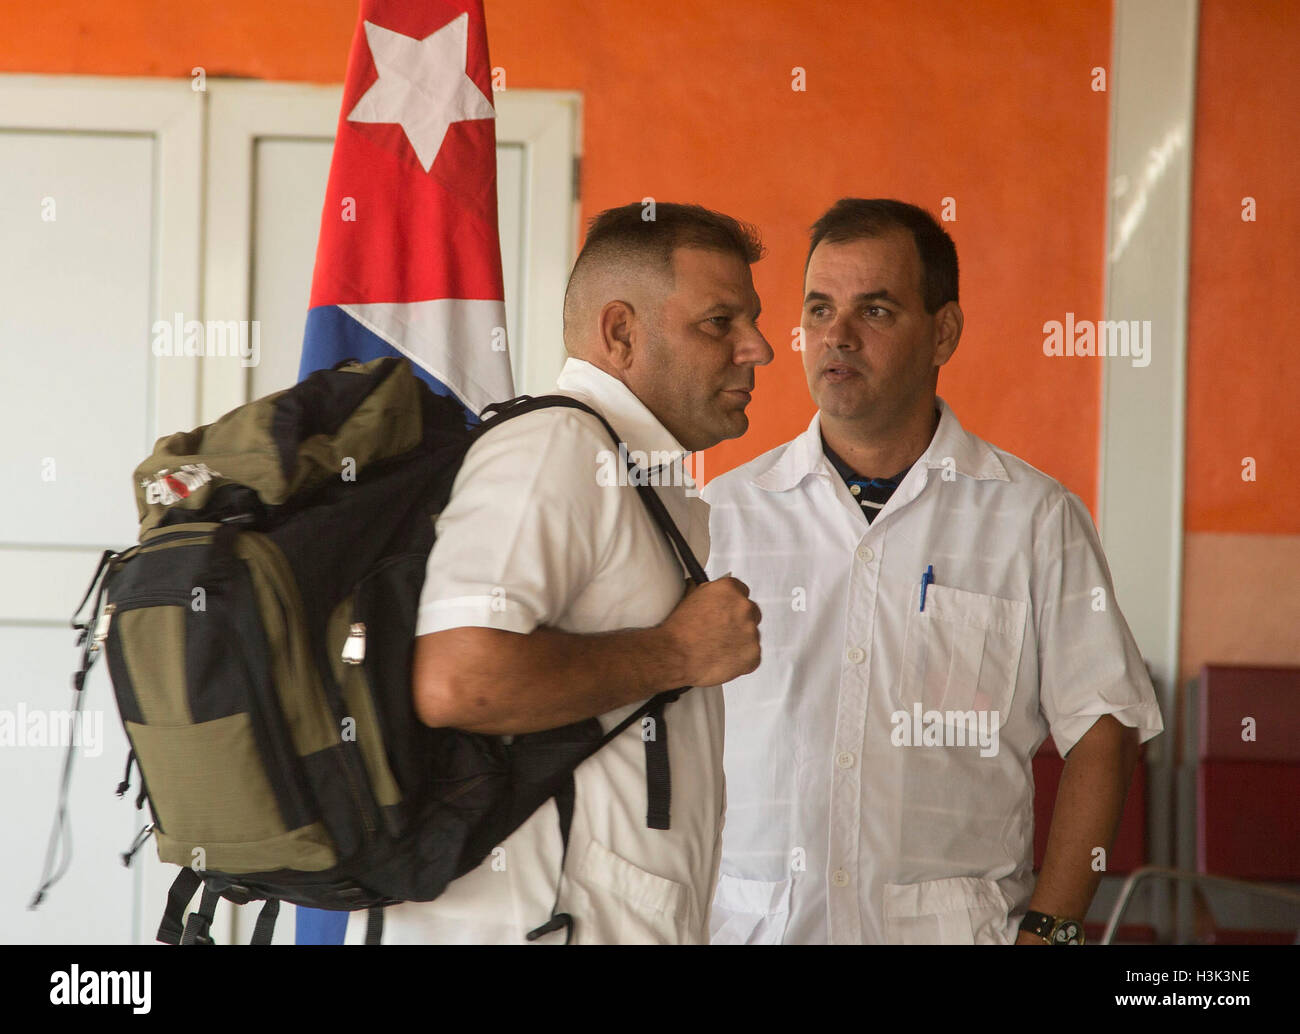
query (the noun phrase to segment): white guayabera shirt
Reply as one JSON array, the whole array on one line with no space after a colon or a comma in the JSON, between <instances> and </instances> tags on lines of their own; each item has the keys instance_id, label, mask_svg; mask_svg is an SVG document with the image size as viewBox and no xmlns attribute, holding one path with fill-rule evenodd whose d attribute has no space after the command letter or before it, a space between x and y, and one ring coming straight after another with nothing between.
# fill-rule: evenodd
<instances>
[{"instance_id":1,"label":"white guayabera shirt","mask_svg":"<svg viewBox=\"0 0 1300 1034\"><path fill-rule=\"evenodd\" d=\"M541 624L577 634L656 626L684 595L682 565L633 488L610 477L618 460L614 445L595 417L570 409L551 409L518 417L493 430L471 448L441 516L421 598L417 635L468 625L528 634ZM575 809L558 908L575 916L574 943L706 943L709 912L720 856L723 795L721 689L696 687L665 709L672 787L670 830L646 828L645 748L637 722L575 771ZM393 905L385 910L384 943L525 943L524 934L550 919L562 857L556 806L549 801L477 868L454 882L434 902ZM701 563L708 553L708 511L681 465L682 447L625 385L585 361L568 359L557 382L557 392L578 398L602 413L628 445L663 466L651 482ZM366 914L350 916L347 943L363 941ZM638 705L600 716L607 731ZM533 943L564 943L560 931Z\"/></svg>"},{"instance_id":2,"label":"white guayabera shirt","mask_svg":"<svg viewBox=\"0 0 1300 1034\"><path fill-rule=\"evenodd\" d=\"M1148 740L1164 727L1144 663L1115 601L1108 569L1088 510L1060 483L966 431L940 398L941 417L932 441L870 525L823 453L818 415L804 434L711 482L703 493L711 508L711 574L729 571L746 583L763 612L761 668L725 686L728 807L722 866L712 919L713 943L1012 943L1032 891L1033 797L1031 758L1049 731L1063 756L1101 715L1110 714ZM922 611L922 576L932 567Z\"/></svg>"}]
</instances>

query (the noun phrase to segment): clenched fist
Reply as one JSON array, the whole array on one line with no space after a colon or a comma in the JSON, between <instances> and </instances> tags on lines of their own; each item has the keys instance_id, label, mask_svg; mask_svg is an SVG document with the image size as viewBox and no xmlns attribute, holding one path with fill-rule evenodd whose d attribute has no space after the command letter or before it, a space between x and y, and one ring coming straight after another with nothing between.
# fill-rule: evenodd
<instances>
[{"instance_id":1,"label":"clenched fist","mask_svg":"<svg viewBox=\"0 0 1300 1034\"><path fill-rule=\"evenodd\" d=\"M733 577L726 577L698 586L690 585L682 599L660 626L676 649L685 675L684 684L698 686L718 685L754 671L759 665L761 653L758 626L761 619L760 609L749 597L748 586Z\"/></svg>"}]
</instances>

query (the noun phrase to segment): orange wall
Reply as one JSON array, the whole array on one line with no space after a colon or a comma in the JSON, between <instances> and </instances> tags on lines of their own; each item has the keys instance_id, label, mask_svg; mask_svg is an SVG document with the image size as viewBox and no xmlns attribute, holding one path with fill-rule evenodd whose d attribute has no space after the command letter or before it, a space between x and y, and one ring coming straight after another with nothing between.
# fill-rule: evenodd
<instances>
[{"instance_id":1,"label":"orange wall","mask_svg":"<svg viewBox=\"0 0 1300 1034\"><path fill-rule=\"evenodd\" d=\"M1093 362L1042 356L1042 324L1072 310L1082 318L1101 316L1108 95L1090 90L1090 69L1109 64L1110 0L895 3L883 0L814 4L791 0L723 0L656 4L586 0L487 0L490 53L511 87L577 89L584 94L583 215L642 197L696 201L759 223L770 249L755 275L766 308L763 325L779 356L759 377L750 435L712 450L704 474L711 477L802 431L813 410L789 336L798 318L806 226L832 201L842 195L897 196L937 210L946 195L957 200L957 220L950 225L962 263L966 336L939 384L965 425L1061 479L1092 505L1095 495L1099 376ZM48 0L13 6L0 39L0 71L187 77L197 64L210 74L328 82L341 79L357 10L356 0L230 0L178 3L167 0ZM807 92L791 91L792 67L806 68Z\"/></svg>"},{"instance_id":2,"label":"orange wall","mask_svg":"<svg viewBox=\"0 0 1300 1034\"><path fill-rule=\"evenodd\" d=\"M1300 189L1297 185L1296 142L1300 127L1300 4L1279 0L1245 4L1231 0L1205 0L1201 5L1194 142L1190 271L1184 567L1180 672L1185 680L1207 663L1300 665L1300 435L1295 426L1300 377L1295 329L1300 323L1300 292L1296 286L1296 243L1300 238ZM1256 222L1242 221L1242 199L1256 199ZM1243 458L1256 459L1256 481L1242 480Z\"/></svg>"},{"instance_id":3,"label":"orange wall","mask_svg":"<svg viewBox=\"0 0 1300 1034\"><path fill-rule=\"evenodd\" d=\"M1188 358L1186 527L1189 532L1300 533L1300 434L1294 423L1300 391L1300 289L1297 285L1297 243L1300 239L1300 179L1297 175L1300 124L1300 5L1290 0L1262 0L1248 5L1230 0L1204 0L1201 11L1194 147ZM1255 197L1257 222L1242 221L1242 198ZM1257 481L1242 480L1242 460L1256 458Z\"/></svg>"},{"instance_id":4,"label":"orange wall","mask_svg":"<svg viewBox=\"0 0 1300 1034\"><path fill-rule=\"evenodd\" d=\"M1084 362L1042 357L1043 321L1100 308L1102 291L1107 98L1089 90L1089 69L1108 62L1111 6L1105 1L1052 6L1038 3L834 4L723 2L660 6L674 14L647 22L642 4L536 4L498 0L490 5L490 46L515 85L582 89L585 99L584 213L643 197L697 201L759 223L770 251L754 272L765 307L763 326L778 355L760 374L749 435L713 449L705 473L711 476L803 431L813 411L789 332L798 324L807 227L830 202L843 195L897 196L938 210L944 195L957 199L957 221L948 227L959 247L967 333L939 386L966 425L1048 470L1092 501L1096 476L1098 370ZM791 90L791 68L806 68L807 92Z\"/></svg>"}]
</instances>

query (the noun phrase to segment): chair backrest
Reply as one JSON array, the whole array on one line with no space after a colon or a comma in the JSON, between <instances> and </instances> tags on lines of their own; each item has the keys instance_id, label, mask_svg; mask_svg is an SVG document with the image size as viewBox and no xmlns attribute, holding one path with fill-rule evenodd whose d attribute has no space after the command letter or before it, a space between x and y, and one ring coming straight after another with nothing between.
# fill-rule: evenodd
<instances>
[{"instance_id":1,"label":"chair backrest","mask_svg":"<svg viewBox=\"0 0 1300 1034\"><path fill-rule=\"evenodd\" d=\"M1196 762L1196 867L1202 872L1251 880L1300 881L1300 668L1209 665L1203 668L1187 711L1194 725L1184 738L1184 759Z\"/></svg>"}]
</instances>

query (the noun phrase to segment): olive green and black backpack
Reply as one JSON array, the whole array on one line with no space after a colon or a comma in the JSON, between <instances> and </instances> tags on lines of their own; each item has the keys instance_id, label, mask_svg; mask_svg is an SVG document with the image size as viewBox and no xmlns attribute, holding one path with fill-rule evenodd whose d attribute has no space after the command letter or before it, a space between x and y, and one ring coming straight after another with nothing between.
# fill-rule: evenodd
<instances>
[{"instance_id":1,"label":"olive green and black backpack","mask_svg":"<svg viewBox=\"0 0 1300 1034\"><path fill-rule=\"evenodd\" d=\"M162 861L180 866L157 937L166 943L211 943L208 929L218 900L265 900L253 943L269 942L280 900L325 910L370 910L367 942L379 941L384 904L436 898L450 881L471 870L545 801L556 798L566 845L575 766L635 721L653 715L655 734L646 740L648 826L667 829L670 791L663 707L682 691L656 695L607 734L596 719L509 739L425 726L415 714L410 679L418 601L439 514L470 444L503 420L546 406L577 407L598 417L616 444L619 436L592 409L562 395L513 400L469 431L459 404L430 390L402 359L386 358L319 371L293 387L240 407L210 425L164 437L135 472L140 544L119 553L106 550L77 615L91 602L89 618L77 621L83 658L73 681L80 710L86 672L104 654L131 750L117 795L127 792L133 761L142 784L135 804L152 815L124 861L152 835ZM658 498L629 460L630 479L694 579L704 574ZM65 825L70 750L45 875ZM563 928L571 937L573 917L553 910L529 938ZM183 912L201 884L203 904L182 923Z\"/></svg>"}]
</instances>

